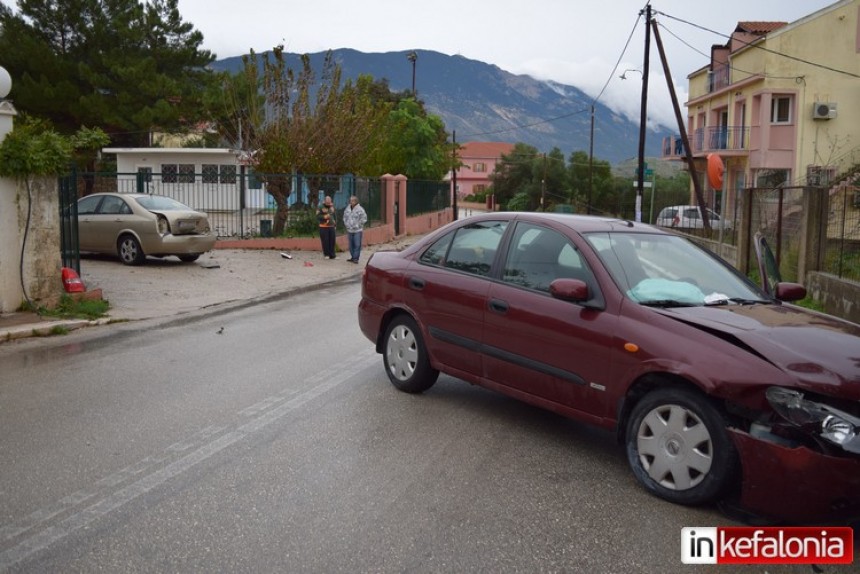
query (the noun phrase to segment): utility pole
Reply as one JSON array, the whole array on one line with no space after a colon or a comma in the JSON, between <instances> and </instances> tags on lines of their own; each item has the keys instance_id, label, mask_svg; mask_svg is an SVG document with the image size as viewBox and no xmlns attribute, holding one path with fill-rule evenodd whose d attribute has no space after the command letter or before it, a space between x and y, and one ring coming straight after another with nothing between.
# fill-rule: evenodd
<instances>
[{"instance_id":1,"label":"utility pole","mask_svg":"<svg viewBox=\"0 0 860 574\"><path fill-rule=\"evenodd\" d=\"M635 222L641 222L641 208L644 185L645 169L645 147L647 124L647 100L649 77L650 49L650 26L652 17L650 3L647 3L645 9L646 18L644 55L640 121L640 130L638 154L638 177L637 190L635 204Z\"/></svg>"},{"instance_id":2,"label":"utility pole","mask_svg":"<svg viewBox=\"0 0 860 574\"><path fill-rule=\"evenodd\" d=\"M673 106L680 134L685 152L685 157L690 175L692 180L698 205L702 216L703 227L707 232L711 231L710 219L707 215L707 211L705 203L703 190L695 167L688 136L680 109L679 103L674 88L671 74L656 22L654 22L653 27L655 38L662 64Z\"/></svg>"},{"instance_id":3,"label":"utility pole","mask_svg":"<svg viewBox=\"0 0 860 574\"><path fill-rule=\"evenodd\" d=\"M411 62L412 66L412 94L413 98L417 99L416 84L416 64L418 56L416 51L412 50L407 56L407 59Z\"/></svg>"},{"instance_id":4,"label":"utility pole","mask_svg":"<svg viewBox=\"0 0 860 574\"><path fill-rule=\"evenodd\" d=\"M541 197L540 206L542 212L546 210L545 208L546 178L546 152L543 155L543 176L541 182Z\"/></svg>"},{"instance_id":5,"label":"utility pole","mask_svg":"<svg viewBox=\"0 0 860 574\"><path fill-rule=\"evenodd\" d=\"M592 212L593 176L593 158L594 136L594 123L595 119L594 114L594 105L592 102L591 109L590 143L589 150L589 181L587 199L586 213L590 215Z\"/></svg>"},{"instance_id":6,"label":"utility pole","mask_svg":"<svg viewBox=\"0 0 860 574\"><path fill-rule=\"evenodd\" d=\"M452 130L452 176L453 194L452 201L453 219L454 221L458 220L458 209L457 198L458 194L457 183L457 174L458 168L456 134L456 130Z\"/></svg>"}]
</instances>

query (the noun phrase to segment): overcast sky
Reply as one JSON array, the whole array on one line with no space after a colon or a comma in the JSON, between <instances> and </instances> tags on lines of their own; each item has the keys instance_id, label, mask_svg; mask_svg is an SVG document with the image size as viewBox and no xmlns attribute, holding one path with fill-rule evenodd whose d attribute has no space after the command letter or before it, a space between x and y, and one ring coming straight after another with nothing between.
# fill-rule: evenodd
<instances>
[{"instance_id":1,"label":"overcast sky","mask_svg":"<svg viewBox=\"0 0 860 574\"><path fill-rule=\"evenodd\" d=\"M243 54L252 49L260 53L282 43L289 52L310 53L345 47L369 53L417 49L432 50L494 64L507 71L575 86L595 98L607 85L600 101L638 122L642 74L629 72L625 81L618 77L626 69L642 69L644 46L644 25L639 16L647 2L643 0L178 0L182 18L204 34L204 48L214 52L219 59ZM708 64L710 46L724 43L739 21L795 21L835 2L831 0L659 0L651 4L658 22L680 102L686 101L687 74ZM653 40L648 123L675 124L665 80ZM420 93L420 60L417 69L417 83ZM7 5L16 5L15 0L0 0Z\"/></svg>"},{"instance_id":2,"label":"overcast sky","mask_svg":"<svg viewBox=\"0 0 860 574\"><path fill-rule=\"evenodd\" d=\"M575 86L595 98L609 81L600 101L638 122L640 113L641 73L628 72L626 81L618 77L626 69L642 69L645 27L639 15L646 5L645 0L360 0L178 0L181 16L204 34L204 46L221 58L244 54L251 48L260 53L282 43L289 52L310 53L346 47L369 53L418 49L432 50L494 64L507 71ZM652 3L680 102L686 101L687 74L708 64L710 46L724 43L739 21L795 21L835 2L831 0L661 0ZM676 124L654 40L649 88L649 123ZM416 78L420 93L420 59Z\"/></svg>"}]
</instances>

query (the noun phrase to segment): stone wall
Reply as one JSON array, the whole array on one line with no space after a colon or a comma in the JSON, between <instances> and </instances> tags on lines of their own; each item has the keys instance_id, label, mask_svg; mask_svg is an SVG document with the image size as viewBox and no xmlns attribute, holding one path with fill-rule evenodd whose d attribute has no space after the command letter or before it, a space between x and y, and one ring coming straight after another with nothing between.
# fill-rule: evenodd
<instances>
[{"instance_id":1,"label":"stone wall","mask_svg":"<svg viewBox=\"0 0 860 574\"><path fill-rule=\"evenodd\" d=\"M817 301L822 303L826 313L840 317L856 323L860 324L860 283L842 279L830 274L819 272L808 272L806 278L806 285L808 293Z\"/></svg>"},{"instance_id":2,"label":"stone wall","mask_svg":"<svg viewBox=\"0 0 860 574\"><path fill-rule=\"evenodd\" d=\"M29 195L24 183L17 184L7 179L0 180L0 255L0 312L13 312L20 308L28 296L35 305L52 306L63 292L61 277L59 202L56 178L41 178L32 182ZM23 268L23 290L21 275ZM24 247L22 265L22 244Z\"/></svg>"}]
</instances>

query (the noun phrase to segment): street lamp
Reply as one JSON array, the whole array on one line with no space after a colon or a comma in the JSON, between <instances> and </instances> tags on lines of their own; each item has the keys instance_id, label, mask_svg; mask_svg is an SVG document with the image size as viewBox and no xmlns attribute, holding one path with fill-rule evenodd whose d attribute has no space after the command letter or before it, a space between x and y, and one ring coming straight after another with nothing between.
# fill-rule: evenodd
<instances>
[{"instance_id":1,"label":"street lamp","mask_svg":"<svg viewBox=\"0 0 860 574\"><path fill-rule=\"evenodd\" d=\"M411 62L412 66L412 92L413 98L417 98L416 89L416 64L418 56L416 51L413 50L407 54L407 60Z\"/></svg>"},{"instance_id":2,"label":"street lamp","mask_svg":"<svg viewBox=\"0 0 860 574\"><path fill-rule=\"evenodd\" d=\"M11 77L7 70L0 65L0 100L4 100L11 90L12 80L11 82Z\"/></svg>"},{"instance_id":3,"label":"street lamp","mask_svg":"<svg viewBox=\"0 0 860 574\"><path fill-rule=\"evenodd\" d=\"M643 71L636 69L627 69L618 77L623 80L627 79L626 74L628 72L636 72L640 73L641 76L642 72Z\"/></svg>"}]
</instances>

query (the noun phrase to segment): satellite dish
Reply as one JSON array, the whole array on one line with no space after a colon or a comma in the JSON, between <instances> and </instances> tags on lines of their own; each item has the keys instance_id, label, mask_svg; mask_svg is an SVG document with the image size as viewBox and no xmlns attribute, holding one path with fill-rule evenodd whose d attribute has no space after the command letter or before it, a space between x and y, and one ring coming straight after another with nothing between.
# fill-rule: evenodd
<instances>
[{"instance_id":1,"label":"satellite dish","mask_svg":"<svg viewBox=\"0 0 860 574\"><path fill-rule=\"evenodd\" d=\"M714 189L722 190L723 176L725 170L724 163L718 154L708 154L707 159L707 175L710 186Z\"/></svg>"}]
</instances>

